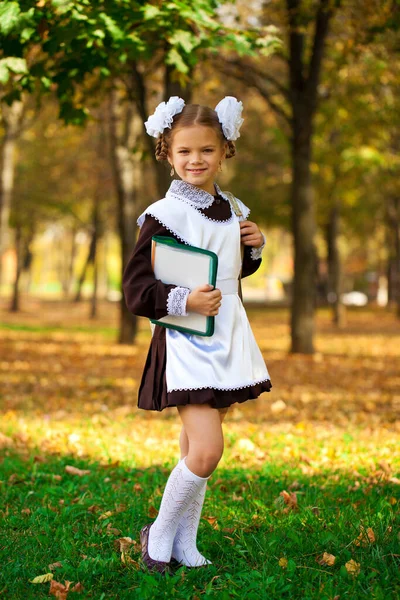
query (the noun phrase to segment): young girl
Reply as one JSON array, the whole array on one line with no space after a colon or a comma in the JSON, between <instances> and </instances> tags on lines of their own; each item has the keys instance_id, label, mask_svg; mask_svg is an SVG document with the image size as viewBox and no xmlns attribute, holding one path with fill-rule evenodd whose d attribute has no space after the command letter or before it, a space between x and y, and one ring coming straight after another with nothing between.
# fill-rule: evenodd
<instances>
[{"instance_id":1,"label":"young girl","mask_svg":"<svg viewBox=\"0 0 400 600\"><path fill-rule=\"evenodd\" d=\"M223 452L222 422L231 404L255 398L272 388L268 371L254 337L238 292L238 278L242 267L242 276L248 276L259 268L265 240L257 225L247 219L250 211L240 200L235 199L241 211L236 211L228 196L222 192L214 180L224 160L235 155L235 141L240 134L242 103L228 95L214 109L194 104L186 105L179 97L171 97L167 103L162 102L145 124L147 132L157 138L156 158L170 162L172 175L176 172L181 180L173 180L165 197L149 206L137 220L141 228L137 243L124 272L123 287L127 306L133 314L157 320L167 315L186 316L189 311L215 317L215 331L211 337L196 336L156 325L139 389L138 408L161 411L167 407L177 407L182 423L180 438L181 459L169 476L156 520L142 528L140 534L143 561L149 569L164 573L172 560L192 568L211 564L197 549L196 537L208 479L217 466ZM213 251L219 256L216 288L206 284L192 290L178 286L165 284L155 278L151 264L151 240L154 235L170 236L181 242ZM242 261L241 242L245 247Z\"/></svg>"}]
</instances>

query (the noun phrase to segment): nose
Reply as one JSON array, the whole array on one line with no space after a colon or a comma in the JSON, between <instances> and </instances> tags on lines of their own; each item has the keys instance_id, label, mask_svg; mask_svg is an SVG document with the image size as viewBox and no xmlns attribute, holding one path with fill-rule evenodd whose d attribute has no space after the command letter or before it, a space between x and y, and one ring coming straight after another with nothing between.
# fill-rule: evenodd
<instances>
[{"instance_id":1,"label":"nose","mask_svg":"<svg viewBox=\"0 0 400 600\"><path fill-rule=\"evenodd\" d=\"M196 153L193 153L191 158L190 163L193 164L202 163L202 160L201 155L202 154L194 152Z\"/></svg>"}]
</instances>

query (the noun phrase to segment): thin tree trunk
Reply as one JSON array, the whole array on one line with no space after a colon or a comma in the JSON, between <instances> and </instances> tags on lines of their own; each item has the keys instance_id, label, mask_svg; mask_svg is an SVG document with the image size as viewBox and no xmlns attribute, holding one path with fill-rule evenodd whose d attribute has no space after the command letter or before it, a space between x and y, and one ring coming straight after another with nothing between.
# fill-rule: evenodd
<instances>
[{"instance_id":1,"label":"thin tree trunk","mask_svg":"<svg viewBox=\"0 0 400 600\"><path fill-rule=\"evenodd\" d=\"M90 318L92 319L96 318L97 314L97 301L98 279L98 262L97 253L96 251L95 259L93 265L93 292L91 300L91 307Z\"/></svg>"},{"instance_id":2,"label":"thin tree trunk","mask_svg":"<svg viewBox=\"0 0 400 600\"><path fill-rule=\"evenodd\" d=\"M333 323L339 328L345 326L345 309L340 299L342 289L341 262L338 244L339 228L339 207L336 202L331 210L326 230L327 253L328 271L328 301L332 308Z\"/></svg>"},{"instance_id":3,"label":"thin tree trunk","mask_svg":"<svg viewBox=\"0 0 400 600\"><path fill-rule=\"evenodd\" d=\"M20 223L17 223L15 230L15 241L16 263L16 269L13 287L13 293L10 308L10 312L18 312L20 307L19 296L19 287L20 277L22 270L23 263L22 256L22 227Z\"/></svg>"},{"instance_id":4,"label":"thin tree trunk","mask_svg":"<svg viewBox=\"0 0 400 600\"><path fill-rule=\"evenodd\" d=\"M86 278L87 272L89 265L94 263L95 256L96 252L97 236L97 231L95 219L93 219L93 223L92 228L91 237L88 254L83 268L80 276L78 280L78 286L76 294L74 299L74 303L77 303L81 301L82 292L82 288Z\"/></svg>"},{"instance_id":5,"label":"thin tree trunk","mask_svg":"<svg viewBox=\"0 0 400 600\"><path fill-rule=\"evenodd\" d=\"M111 162L117 198L118 218L118 225L121 253L121 283L125 268L135 243L137 209L134 185L134 169L131 149L133 120L132 107L128 106L122 117L117 90L113 89L110 94L109 103L110 139ZM118 343L133 344L137 331L137 317L131 314L126 305L124 294L122 293L120 304L120 322ZM121 137L119 130L123 118L123 127L125 135Z\"/></svg>"},{"instance_id":6,"label":"thin tree trunk","mask_svg":"<svg viewBox=\"0 0 400 600\"><path fill-rule=\"evenodd\" d=\"M3 256L10 244L10 235L9 220L11 209L14 184L16 153L16 143L21 130L21 126L24 113L24 103L21 101L16 101L9 107L2 105L2 116L3 126L5 131L1 146L1 154L0 161L1 165L0 180L0 287L2 280L2 262Z\"/></svg>"}]
</instances>

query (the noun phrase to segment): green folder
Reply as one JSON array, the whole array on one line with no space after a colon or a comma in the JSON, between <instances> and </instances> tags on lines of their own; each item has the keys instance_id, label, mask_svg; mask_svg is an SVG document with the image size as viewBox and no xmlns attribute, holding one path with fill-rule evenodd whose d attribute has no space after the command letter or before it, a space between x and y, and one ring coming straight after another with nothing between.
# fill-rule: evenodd
<instances>
[{"instance_id":1,"label":"green folder","mask_svg":"<svg viewBox=\"0 0 400 600\"><path fill-rule=\"evenodd\" d=\"M197 247L177 242L174 238L165 236L152 236L152 267L156 277L166 284L171 284L186 287L192 290L197 287L208 283L215 287L217 278L218 262L218 256L214 252ZM213 336L215 324L215 317L211 316L207 317L190 311L187 316L174 316L168 315L159 320L151 319L152 323L190 334L202 336Z\"/></svg>"}]
</instances>

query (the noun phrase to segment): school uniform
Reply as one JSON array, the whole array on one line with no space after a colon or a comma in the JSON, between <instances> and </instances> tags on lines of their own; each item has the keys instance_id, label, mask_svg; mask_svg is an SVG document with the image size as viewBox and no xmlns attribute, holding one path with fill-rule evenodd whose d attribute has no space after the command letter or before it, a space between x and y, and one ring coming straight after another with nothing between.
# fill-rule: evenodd
<instances>
[{"instance_id":1,"label":"school uniform","mask_svg":"<svg viewBox=\"0 0 400 600\"><path fill-rule=\"evenodd\" d=\"M242 278L256 272L261 263L260 249L244 246L243 264L241 258L239 221L247 219L250 210L238 199L244 217L237 217L228 198L215 183L216 192L214 196L187 182L174 180L164 198L150 205L139 217L140 235L123 274L123 289L128 309L135 315L158 319L170 314L184 317L186 313L186 302L189 290L180 286L166 285L155 278L151 264L151 238L155 235L170 236L181 242L213 251L218 255L217 287L222 291L221 306L215 320L214 335L205 338L156 325L144 369L138 395L138 408L161 411L165 408L179 405L208 403L215 408L227 407L234 403L256 398L263 392L269 392L272 386L267 367L256 342L238 292L238 277L242 265Z\"/></svg>"}]
</instances>

